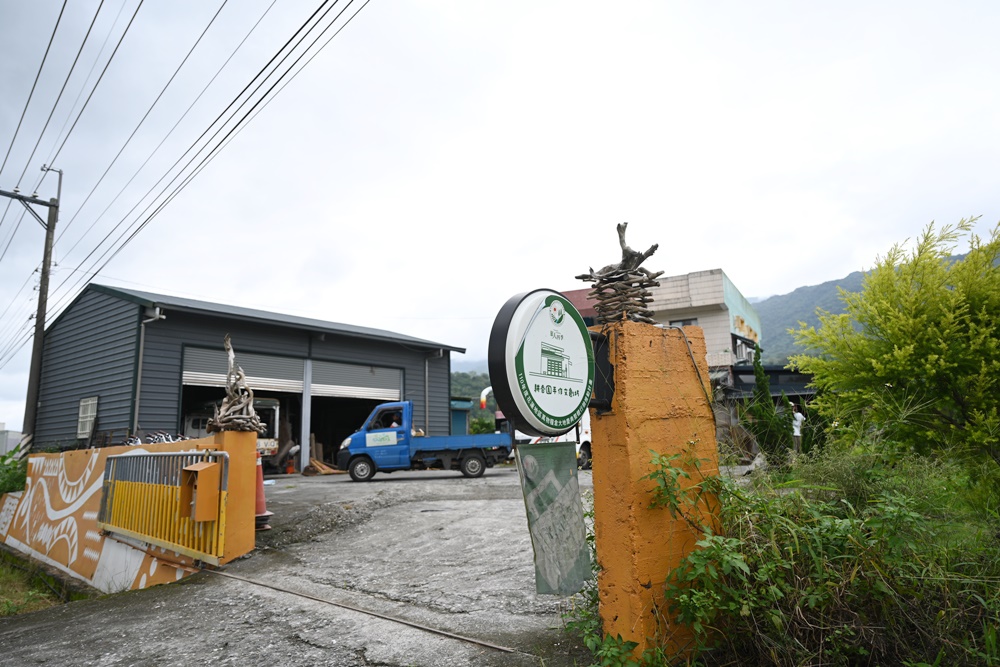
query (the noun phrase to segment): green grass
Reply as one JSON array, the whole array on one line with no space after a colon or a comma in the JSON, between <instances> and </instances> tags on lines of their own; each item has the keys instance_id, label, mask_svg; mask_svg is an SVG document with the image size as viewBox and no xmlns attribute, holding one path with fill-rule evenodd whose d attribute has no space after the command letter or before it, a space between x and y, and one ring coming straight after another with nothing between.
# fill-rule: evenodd
<instances>
[{"instance_id":1,"label":"green grass","mask_svg":"<svg viewBox=\"0 0 1000 667\"><path fill-rule=\"evenodd\" d=\"M57 605L63 602L60 596L48 585L39 579L37 573L32 572L31 568L14 564L10 558L6 557L0 560L0 616L11 616L28 612L36 611Z\"/></svg>"}]
</instances>

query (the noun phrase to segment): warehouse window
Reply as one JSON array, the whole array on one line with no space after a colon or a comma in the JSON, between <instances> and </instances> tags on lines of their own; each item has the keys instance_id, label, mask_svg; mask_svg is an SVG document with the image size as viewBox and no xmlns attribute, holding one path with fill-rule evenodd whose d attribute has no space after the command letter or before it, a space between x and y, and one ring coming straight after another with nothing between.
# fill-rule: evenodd
<instances>
[{"instance_id":1,"label":"warehouse window","mask_svg":"<svg viewBox=\"0 0 1000 667\"><path fill-rule=\"evenodd\" d=\"M697 318L690 318L688 319L673 320L669 321L669 326L675 327L692 326L697 326L698 322Z\"/></svg>"},{"instance_id":2,"label":"warehouse window","mask_svg":"<svg viewBox=\"0 0 1000 667\"><path fill-rule=\"evenodd\" d=\"M79 412L77 432L77 438L89 438L92 431L97 414L98 396L81 399L79 405Z\"/></svg>"}]
</instances>

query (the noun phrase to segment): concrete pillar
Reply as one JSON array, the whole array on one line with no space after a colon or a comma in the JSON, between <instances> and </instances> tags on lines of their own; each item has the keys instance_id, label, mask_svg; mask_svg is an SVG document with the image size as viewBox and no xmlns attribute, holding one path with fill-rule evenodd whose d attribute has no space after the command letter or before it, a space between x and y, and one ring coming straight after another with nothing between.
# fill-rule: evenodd
<instances>
[{"instance_id":1,"label":"concrete pillar","mask_svg":"<svg viewBox=\"0 0 1000 667\"><path fill-rule=\"evenodd\" d=\"M693 483L719 473L713 413L707 396L711 393L703 331L698 327L663 329L644 323L621 322L602 328L609 338L609 354L614 367L615 394L609 415L591 414L596 547L602 571L599 576L600 612L606 634L637 642L637 655L661 641L671 648L683 646L690 637L688 629L675 627L663 607L663 586L667 575L694 546L701 534L681 518L673 519L666 508L649 508L654 482L640 479L652 471L652 451L668 455L688 449L701 461L700 472L690 468Z\"/></svg>"}]
</instances>

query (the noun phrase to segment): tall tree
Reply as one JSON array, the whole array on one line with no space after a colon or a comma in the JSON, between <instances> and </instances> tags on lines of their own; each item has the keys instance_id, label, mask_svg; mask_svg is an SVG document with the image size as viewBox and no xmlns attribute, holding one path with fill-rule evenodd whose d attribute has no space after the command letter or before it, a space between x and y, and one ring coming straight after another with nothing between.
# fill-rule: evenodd
<instances>
[{"instance_id":1,"label":"tall tree","mask_svg":"<svg viewBox=\"0 0 1000 667\"><path fill-rule=\"evenodd\" d=\"M755 382L750 400L743 408L741 420L747 430L753 435L761 449L772 463L778 464L792 445L792 413L790 403L783 391L780 396L780 400L776 403L771 393L769 380L762 363L762 348L756 343L753 363Z\"/></svg>"},{"instance_id":2,"label":"tall tree","mask_svg":"<svg viewBox=\"0 0 1000 667\"><path fill-rule=\"evenodd\" d=\"M861 292L841 292L845 314L819 313L820 328L803 326L794 333L797 344L819 356L795 355L791 364L811 375L820 393L812 408L837 419L878 421L891 431L890 441L907 450L939 450L981 461L987 457L1000 465L1000 268L1000 226L994 228L986 240L972 233L973 218L936 230L934 224L927 226L909 253L897 243L865 278ZM955 261L954 250L963 237L968 239L969 253Z\"/></svg>"}]
</instances>

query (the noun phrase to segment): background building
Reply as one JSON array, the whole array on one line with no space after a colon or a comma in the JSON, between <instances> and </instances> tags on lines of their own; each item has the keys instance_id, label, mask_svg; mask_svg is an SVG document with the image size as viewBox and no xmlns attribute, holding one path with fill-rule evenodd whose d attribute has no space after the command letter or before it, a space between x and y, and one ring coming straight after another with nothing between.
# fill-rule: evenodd
<instances>
[{"instance_id":1,"label":"background building","mask_svg":"<svg viewBox=\"0 0 1000 667\"><path fill-rule=\"evenodd\" d=\"M694 325L702 328L705 337L708 364L713 371L722 371L742 362L752 362L755 343L759 343L761 327L760 319L752 305L740 292L720 268L683 275L659 278L660 286L650 290L654 300L649 304L656 321L665 325L678 326ZM588 296L590 288L563 292L591 324L596 313Z\"/></svg>"}]
</instances>

